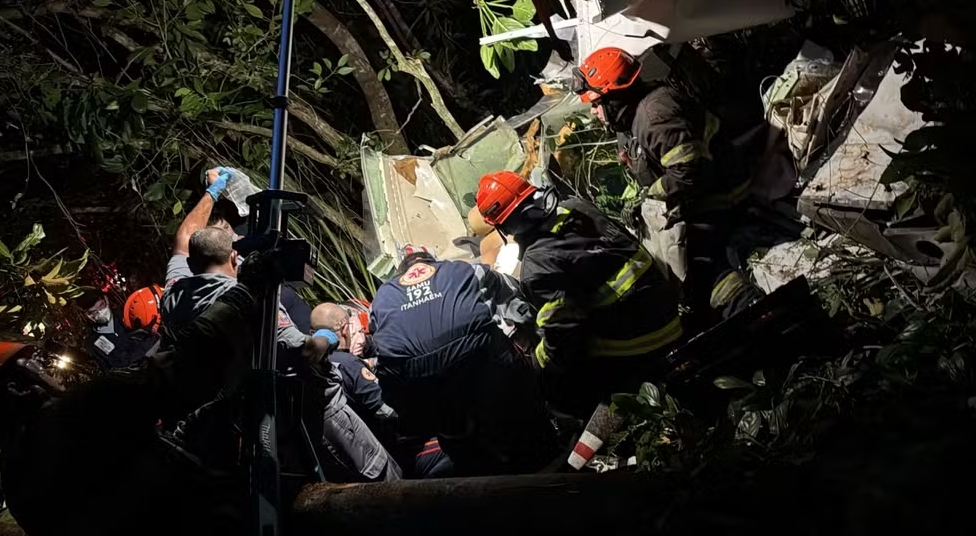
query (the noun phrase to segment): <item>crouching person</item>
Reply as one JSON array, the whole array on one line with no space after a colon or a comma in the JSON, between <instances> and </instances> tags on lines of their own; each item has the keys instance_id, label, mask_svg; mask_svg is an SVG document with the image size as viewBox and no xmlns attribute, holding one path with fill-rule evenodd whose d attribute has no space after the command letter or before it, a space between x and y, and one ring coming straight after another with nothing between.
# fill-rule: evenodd
<instances>
[{"instance_id":1,"label":"crouching person","mask_svg":"<svg viewBox=\"0 0 976 536\"><path fill-rule=\"evenodd\" d=\"M253 328L260 277L249 284L233 284L204 311L175 334L172 345L143 363L104 374L46 402L4 448L2 479L10 510L23 529L33 536L96 535L102 536L243 534L246 530L246 472L239 470L222 473L166 442L157 432L157 421L177 419L217 396L219 392L234 390L251 363L252 338L239 336ZM234 423L229 421L222 424L229 429Z\"/></svg>"},{"instance_id":2,"label":"crouching person","mask_svg":"<svg viewBox=\"0 0 976 536\"><path fill-rule=\"evenodd\" d=\"M407 253L394 277L379 288L372 304L371 325L379 379L385 401L399 413L401 430L412 435L437 434L440 447L451 457L458 475L522 473L540 470L558 454L557 437L530 363L520 355L495 322L493 307L495 295L511 292L502 276L484 266L458 261L438 261L426 250Z\"/></svg>"}]
</instances>

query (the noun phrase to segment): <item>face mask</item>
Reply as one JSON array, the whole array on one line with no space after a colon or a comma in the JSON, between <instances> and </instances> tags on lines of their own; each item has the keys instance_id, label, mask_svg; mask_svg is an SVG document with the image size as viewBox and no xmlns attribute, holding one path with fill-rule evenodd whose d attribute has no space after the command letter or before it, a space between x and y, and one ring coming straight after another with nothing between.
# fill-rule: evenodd
<instances>
[{"instance_id":1,"label":"face mask","mask_svg":"<svg viewBox=\"0 0 976 536\"><path fill-rule=\"evenodd\" d=\"M88 313L88 317L94 324L102 326L108 324L112 319L112 314L110 308L106 306L93 313Z\"/></svg>"}]
</instances>

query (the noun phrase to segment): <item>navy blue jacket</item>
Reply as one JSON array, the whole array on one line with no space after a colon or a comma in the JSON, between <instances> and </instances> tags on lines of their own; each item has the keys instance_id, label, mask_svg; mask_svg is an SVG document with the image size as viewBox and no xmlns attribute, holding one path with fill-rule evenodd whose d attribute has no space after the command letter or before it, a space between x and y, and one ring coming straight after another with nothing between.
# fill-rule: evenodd
<instances>
[{"instance_id":1,"label":"navy blue jacket","mask_svg":"<svg viewBox=\"0 0 976 536\"><path fill-rule=\"evenodd\" d=\"M455 359L459 359L486 348L502 334L493 318L493 287L499 287L500 276L483 266L460 261L427 262L420 261L414 263L401 275L386 282L378 290L371 307L372 355L376 355L380 367L392 366L398 368L406 376L417 378L433 376Z\"/></svg>"},{"instance_id":2,"label":"navy blue jacket","mask_svg":"<svg viewBox=\"0 0 976 536\"><path fill-rule=\"evenodd\" d=\"M329 354L328 359L337 365L341 374L343 387L350 399L356 406L357 413L367 420L374 416L383 416L387 413L392 413L383 401L380 387L375 376L366 361L346 352L336 351Z\"/></svg>"}]
</instances>

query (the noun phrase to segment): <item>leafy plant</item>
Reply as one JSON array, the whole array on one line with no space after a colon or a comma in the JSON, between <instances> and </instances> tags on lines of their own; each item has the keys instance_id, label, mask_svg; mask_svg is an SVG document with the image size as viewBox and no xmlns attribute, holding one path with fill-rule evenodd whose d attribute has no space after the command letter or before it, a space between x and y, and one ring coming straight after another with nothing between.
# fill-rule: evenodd
<instances>
[{"instance_id":1,"label":"leafy plant","mask_svg":"<svg viewBox=\"0 0 976 536\"><path fill-rule=\"evenodd\" d=\"M489 36L526 28L530 25L535 15L535 7L531 0L516 0L510 4L498 1L477 0L477 4L479 11L482 35ZM482 45L480 49L480 56L486 70L496 78L500 77L499 64L503 66L510 72L514 71L516 51L528 51L533 52L538 50L538 43L533 39L525 38L498 42L488 45Z\"/></svg>"},{"instance_id":2,"label":"leafy plant","mask_svg":"<svg viewBox=\"0 0 976 536\"><path fill-rule=\"evenodd\" d=\"M348 66L348 55L343 55L337 60L334 66L329 58L324 58L320 61L313 62L310 72L316 77L312 80L311 88L305 83L298 87L307 91L313 91L320 94L327 94L332 90L325 84L334 76L344 76L353 72L353 68Z\"/></svg>"},{"instance_id":3,"label":"leafy plant","mask_svg":"<svg viewBox=\"0 0 976 536\"><path fill-rule=\"evenodd\" d=\"M81 156L96 167L93 174L101 192L113 192L111 202L134 209L132 215L142 226L158 230L153 242L167 242L198 195L202 170L218 164L247 169L252 177L268 176L272 110L267 100L276 79L280 14L269 5L249 0L166 0L149 4L133 0L95 1L90 9L62 3L26 2L21 10L5 11L5 27L23 29L4 36L5 53L0 55L0 98L13 126L23 133L29 153L40 153L51 147ZM312 192L327 209L336 242L322 236L320 241L348 253L360 250L363 231L354 229L360 208L361 183L356 140L371 128L346 111L362 98L355 92L330 92L336 77L352 74L346 55L334 60L322 59L330 51L311 46L295 48L292 102L302 107L293 113L292 134L287 155L288 188ZM351 281L345 281L336 287L354 289L371 278L364 270ZM25 36L42 34L56 36L42 46ZM344 274L357 262L346 262L341 266L319 270ZM301 0L295 8L299 15L311 12L312 1ZM299 25L295 40L321 41L321 35L303 36ZM327 121L339 118L349 130L344 133ZM321 256L322 262L335 262L335 257Z\"/></svg>"},{"instance_id":4,"label":"leafy plant","mask_svg":"<svg viewBox=\"0 0 976 536\"><path fill-rule=\"evenodd\" d=\"M399 65L389 50L382 50L380 54L381 59L387 64L377 72L377 78L381 81L390 81L392 74L399 71Z\"/></svg>"},{"instance_id":5,"label":"leafy plant","mask_svg":"<svg viewBox=\"0 0 976 536\"><path fill-rule=\"evenodd\" d=\"M17 340L43 337L49 326L57 325L63 316L62 311L70 299L79 297L86 289L75 284L88 259L88 249L78 259L66 261L62 256L64 250L39 259L37 247L46 236L41 224L34 224L31 232L12 250L0 241L0 340Z\"/></svg>"}]
</instances>

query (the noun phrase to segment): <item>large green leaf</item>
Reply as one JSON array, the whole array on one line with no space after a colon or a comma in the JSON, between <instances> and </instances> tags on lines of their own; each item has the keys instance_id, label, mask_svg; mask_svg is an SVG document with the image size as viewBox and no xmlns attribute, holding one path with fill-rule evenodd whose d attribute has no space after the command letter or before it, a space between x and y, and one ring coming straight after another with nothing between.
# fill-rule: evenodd
<instances>
[{"instance_id":1,"label":"large green leaf","mask_svg":"<svg viewBox=\"0 0 976 536\"><path fill-rule=\"evenodd\" d=\"M495 48L489 45L482 45L480 49L480 55L483 63L486 69L493 77L498 78L500 77L500 72L497 66Z\"/></svg>"},{"instance_id":2,"label":"large green leaf","mask_svg":"<svg viewBox=\"0 0 976 536\"><path fill-rule=\"evenodd\" d=\"M60 272L61 276L72 278L77 276L85 266L86 266L90 250L86 249L81 257L73 261L65 262Z\"/></svg>"},{"instance_id":3,"label":"large green leaf","mask_svg":"<svg viewBox=\"0 0 976 536\"><path fill-rule=\"evenodd\" d=\"M63 266L63 260L58 259L55 265L47 274L42 277L42 281L46 281L55 279L58 277Z\"/></svg>"},{"instance_id":4,"label":"large green leaf","mask_svg":"<svg viewBox=\"0 0 976 536\"><path fill-rule=\"evenodd\" d=\"M133 96L131 103L132 109L138 113L142 113L146 111L148 107L149 101L148 97L145 93L141 91L137 91Z\"/></svg>"},{"instance_id":5,"label":"large green leaf","mask_svg":"<svg viewBox=\"0 0 976 536\"><path fill-rule=\"evenodd\" d=\"M22 240L22 242L14 249L13 253L25 252L36 245L45 238L45 234L41 224L34 223L30 234Z\"/></svg>"},{"instance_id":6,"label":"large green leaf","mask_svg":"<svg viewBox=\"0 0 976 536\"><path fill-rule=\"evenodd\" d=\"M250 15L257 18L263 18L263 14L261 10L256 6L252 4L244 4L243 6L245 10Z\"/></svg>"},{"instance_id":7,"label":"large green leaf","mask_svg":"<svg viewBox=\"0 0 976 536\"><path fill-rule=\"evenodd\" d=\"M724 376L713 379L713 384L720 389L740 389L744 388L749 389L753 388L752 384L738 378L730 376Z\"/></svg>"},{"instance_id":8,"label":"large green leaf","mask_svg":"<svg viewBox=\"0 0 976 536\"><path fill-rule=\"evenodd\" d=\"M497 17L493 23L492 28L492 34L499 34L511 31L522 29L526 27L523 23L513 18L507 17Z\"/></svg>"},{"instance_id":9,"label":"large green leaf","mask_svg":"<svg viewBox=\"0 0 976 536\"><path fill-rule=\"evenodd\" d=\"M515 62L514 51L510 48L500 47L496 47L495 51L501 63L509 72L513 72L515 67Z\"/></svg>"},{"instance_id":10,"label":"large green leaf","mask_svg":"<svg viewBox=\"0 0 976 536\"><path fill-rule=\"evenodd\" d=\"M204 17L204 13L199 4L195 3L192 3L187 6L185 10L185 14L188 20L193 21L199 20Z\"/></svg>"},{"instance_id":11,"label":"large green leaf","mask_svg":"<svg viewBox=\"0 0 976 536\"><path fill-rule=\"evenodd\" d=\"M538 51L538 43L535 39L529 38L510 41L514 46L516 50L525 51L529 51L533 52Z\"/></svg>"},{"instance_id":12,"label":"large green leaf","mask_svg":"<svg viewBox=\"0 0 976 536\"><path fill-rule=\"evenodd\" d=\"M0 255L8 260L12 261L13 257L10 251L4 243L0 240Z\"/></svg>"},{"instance_id":13,"label":"large green leaf","mask_svg":"<svg viewBox=\"0 0 976 536\"><path fill-rule=\"evenodd\" d=\"M650 405L655 406L661 406L661 394L659 389L653 383L646 382L641 385L639 392L639 397Z\"/></svg>"},{"instance_id":14,"label":"large green leaf","mask_svg":"<svg viewBox=\"0 0 976 536\"><path fill-rule=\"evenodd\" d=\"M512 7L513 17L518 20L526 24L532 21L535 16L536 12L535 6L532 0L516 0Z\"/></svg>"}]
</instances>

